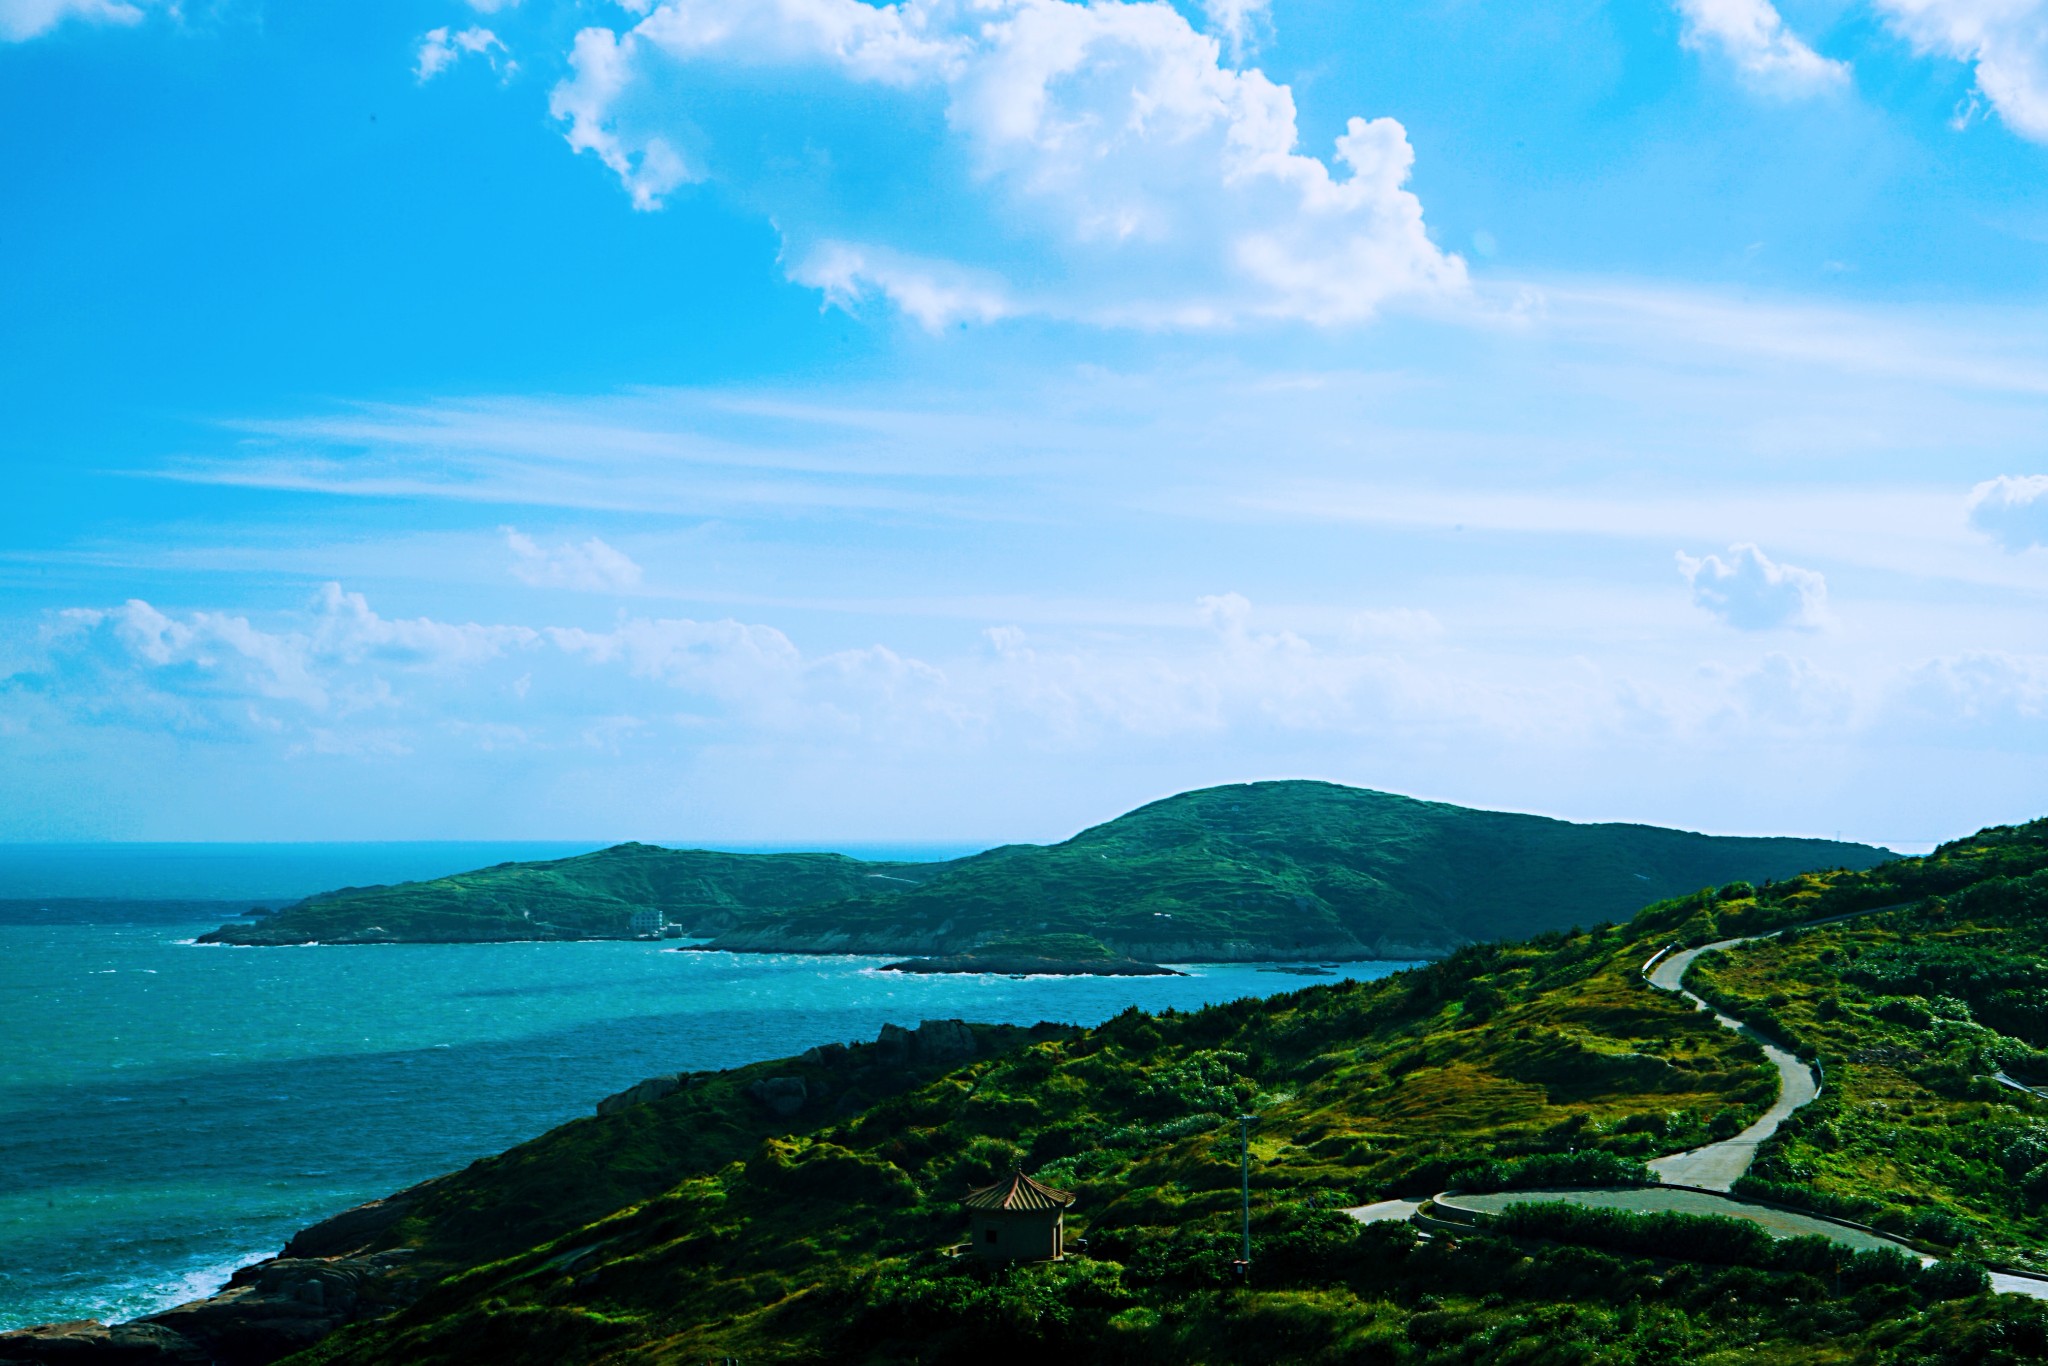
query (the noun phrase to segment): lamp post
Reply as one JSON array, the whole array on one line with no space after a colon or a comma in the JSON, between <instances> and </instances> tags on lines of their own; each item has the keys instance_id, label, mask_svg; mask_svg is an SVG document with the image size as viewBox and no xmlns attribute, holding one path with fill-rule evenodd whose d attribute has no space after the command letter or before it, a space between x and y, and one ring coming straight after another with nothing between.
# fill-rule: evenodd
<instances>
[{"instance_id":1,"label":"lamp post","mask_svg":"<svg viewBox=\"0 0 2048 1366\"><path fill-rule=\"evenodd\" d=\"M1242 1245L1241 1258L1237 1264L1240 1275L1248 1282L1251 1259L1251 1244L1249 1198L1249 1125L1257 1119L1248 1113L1237 1116L1240 1127L1241 1164Z\"/></svg>"}]
</instances>

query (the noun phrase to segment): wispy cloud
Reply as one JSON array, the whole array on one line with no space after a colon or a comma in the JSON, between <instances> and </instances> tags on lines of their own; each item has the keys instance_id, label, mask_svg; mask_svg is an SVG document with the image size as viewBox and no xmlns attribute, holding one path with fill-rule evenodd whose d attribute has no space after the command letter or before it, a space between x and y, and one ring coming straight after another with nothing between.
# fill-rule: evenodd
<instances>
[{"instance_id":1,"label":"wispy cloud","mask_svg":"<svg viewBox=\"0 0 2048 1366\"><path fill-rule=\"evenodd\" d=\"M2036 142L2048 142L2048 4L2040 0L1872 0L1876 9L1886 16L1892 27L1922 51L1973 63L1980 92L2015 133Z\"/></svg>"},{"instance_id":2,"label":"wispy cloud","mask_svg":"<svg viewBox=\"0 0 2048 1366\"><path fill-rule=\"evenodd\" d=\"M415 76L419 83L424 84L465 57L480 57L494 70L508 79L517 72L517 63L511 60L507 46L492 30L478 26L456 29L444 26L429 31L421 37L416 51Z\"/></svg>"},{"instance_id":3,"label":"wispy cloud","mask_svg":"<svg viewBox=\"0 0 2048 1366\"><path fill-rule=\"evenodd\" d=\"M1820 56L1788 28L1771 0L1676 0L1685 21L1683 42L1690 48L1715 51L1731 62L1746 81L1763 90L1790 95L1804 95L1843 86L1850 77L1847 64Z\"/></svg>"},{"instance_id":4,"label":"wispy cloud","mask_svg":"<svg viewBox=\"0 0 2048 1366\"><path fill-rule=\"evenodd\" d=\"M139 23L145 18L145 6L156 0L131 3L127 0L0 0L0 40L20 42L42 35L69 20L95 24L127 26Z\"/></svg>"},{"instance_id":5,"label":"wispy cloud","mask_svg":"<svg viewBox=\"0 0 2048 1366\"><path fill-rule=\"evenodd\" d=\"M514 577L531 586L564 587L593 592L627 592L641 585L642 568L629 557L595 536L581 543L546 547L508 526L503 529L507 546L515 556L510 570Z\"/></svg>"}]
</instances>

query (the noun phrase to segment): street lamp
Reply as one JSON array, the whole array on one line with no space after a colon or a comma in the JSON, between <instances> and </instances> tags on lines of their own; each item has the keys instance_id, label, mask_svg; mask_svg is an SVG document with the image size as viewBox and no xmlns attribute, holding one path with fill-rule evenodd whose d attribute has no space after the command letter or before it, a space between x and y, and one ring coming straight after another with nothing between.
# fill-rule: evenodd
<instances>
[{"instance_id":1,"label":"street lamp","mask_svg":"<svg viewBox=\"0 0 2048 1366\"><path fill-rule=\"evenodd\" d=\"M1242 1245L1241 1258L1233 1265L1247 1282L1251 1263L1251 1245L1249 1195L1249 1125L1257 1121L1257 1117L1249 1114L1240 1114L1237 1118L1240 1128L1241 1189L1242 1211Z\"/></svg>"}]
</instances>

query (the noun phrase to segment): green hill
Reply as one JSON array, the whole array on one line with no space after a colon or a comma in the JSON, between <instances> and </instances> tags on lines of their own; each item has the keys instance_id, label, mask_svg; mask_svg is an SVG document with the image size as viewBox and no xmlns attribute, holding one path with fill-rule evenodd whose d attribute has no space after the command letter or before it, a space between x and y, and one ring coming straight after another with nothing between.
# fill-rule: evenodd
<instances>
[{"instance_id":1,"label":"green hill","mask_svg":"<svg viewBox=\"0 0 2048 1366\"><path fill-rule=\"evenodd\" d=\"M1866 868L1892 855L1872 846L1811 839L1718 837L1632 824L1579 824L1528 815L1482 811L1320 782L1288 781L1211 788L1168 797L1053 846L1011 845L947 863L873 864L834 855L737 855L631 845L541 864L510 864L430 882L323 894L260 923L225 927L208 938L237 944L377 939L464 940L622 936L634 909L654 906L715 947L751 951L949 955L1029 934L1091 934L1122 956L1153 961L1441 956L1461 944L1623 919L1651 900L1730 881L1779 879L1820 867Z\"/></svg>"},{"instance_id":2,"label":"green hill","mask_svg":"<svg viewBox=\"0 0 2048 1366\"><path fill-rule=\"evenodd\" d=\"M1319 782L1285 781L1203 789L1155 802L1054 846L1008 846L957 861L925 882L851 904L805 906L748 916L713 940L717 948L951 954L1016 934L1089 933L1128 957L1161 961L1295 957L1435 957L1465 943L1624 919L1649 901L1734 880L1775 880L1820 867L1866 868L1892 855L1869 846L1810 839L1716 837L1639 825L1572 823L1535 816L1483 811Z\"/></svg>"},{"instance_id":3,"label":"green hill","mask_svg":"<svg viewBox=\"0 0 2048 1366\"><path fill-rule=\"evenodd\" d=\"M261 920L226 925L201 941L251 945L392 941L467 942L624 937L636 910L657 909L692 936L705 936L732 926L745 914L824 901L840 903L922 881L948 865L935 863L865 861L830 853L746 854L670 849L631 842L586 855L533 863L509 863L419 883L343 889L314 896Z\"/></svg>"},{"instance_id":4,"label":"green hill","mask_svg":"<svg viewBox=\"0 0 2048 1366\"><path fill-rule=\"evenodd\" d=\"M306 1232L289 1251L357 1277L361 1317L300 1358L323 1366L742 1361L936 1363L1053 1357L1087 1363L1476 1362L2028 1362L2048 1360L2048 1305L1989 1293L1969 1257L2048 1266L2048 1100L2003 1076L2048 1080L2048 821L1956 842L1926 858L1702 892L1650 906L1625 925L1463 948L1446 961L1371 983L1339 982L1181 1015L1128 1012L1096 1029L939 1026L725 1072L676 1077L511 1151ZM1850 1253L1818 1239L1771 1245L1747 1226L1681 1215L1638 1227L1612 1219L1536 1218L1422 1243L1406 1224L1358 1225L1335 1207L1433 1191L1640 1182L1644 1160L1735 1134L1776 1095L1775 1073L1752 1042L1642 981L1643 962L1659 949L1852 916L1700 961L1692 982L1821 1060L1828 1089L1760 1152L1750 1193L1866 1220L1947 1258L1928 1271L1895 1252ZM950 1253L964 1226L958 1196L1019 1162L1080 1198L1069 1222L1084 1255L999 1270ZM1253 1279L1238 1280L1238 1113L1253 1113Z\"/></svg>"}]
</instances>

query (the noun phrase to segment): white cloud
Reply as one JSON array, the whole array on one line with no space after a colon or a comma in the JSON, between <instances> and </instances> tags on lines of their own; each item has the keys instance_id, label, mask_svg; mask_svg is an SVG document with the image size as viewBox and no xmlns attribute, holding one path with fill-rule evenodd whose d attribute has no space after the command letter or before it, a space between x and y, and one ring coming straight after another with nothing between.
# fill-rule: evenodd
<instances>
[{"instance_id":1,"label":"white cloud","mask_svg":"<svg viewBox=\"0 0 2048 1366\"><path fill-rule=\"evenodd\" d=\"M574 152L591 151L620 178L637 210L648 211L659 208L664 195L698 177L666 138L654 133L629 140L614 129L614 106L624 97L633 79L629 67L631 53L610 29L586 28L577 34L568 60L575 76L556 85L549 98L552 117L569 124L565 137Z\"/></svg>"},{"instance_id":2,"label":"white cloud","mask_svg":"<svg viewBox=\"0 0 2048 1366\"><path fill-rule=\"evenodd\" d=\"M869 296L880 295L931 332L962 321L991 322L1022 311L1006 294L1001 281L978 277L949 262L916 262L883 249L826 241L788 269L789 279L821 291L826 303L852 313Z\"/></svg>"},{"instance_id":3,"label":"white cloud","mask_svg":"<svg viewBox=\"0 0 2048 1366\"><path fill-rule=\"evenodd\" d=\"M2019 746L2023 738L2021 729L2048 717L2048 660L1994 651L1982 651L1930 660L1905 671L1889 699L1898 722L1924 731L1930 724L1942 730L1985 733L2005 744Z\"/></svg>"},{"instance_id":4,"label":"white cloud","mask_svg":"<svg viewBox=\"0 0 2048 1366\"><path fill-rule=\"evenodd\" d=\"M1429 241L1418 199L1404 187L1414 158L1403 127L1391 118L1351 119L1327 161L1300 153L1292 93L1258 72L1223 65L1219 43L1165 3L915 0L887 7L842 0L665 0L630 31L583 30L551 103L572 147L599 156L643 209L688 180L714 178L772 219L783 235L790 274L843 306L871 294L887 297L926 326L1034 312L1122 325L1199 327L1266 315L1334 324L1364 319L1394 297L1452 295L1465 289L1464 263ZM808 112L798 125L732 128L719 140L736 85L754 90L756 114L800 89ZM1240 44L1250 35L1259 7L1239 1L1216 6L1210 21ZM708 74L724 90L719 101L694 98Z\"/></svg>"},{"instance_id":5,"label":"white cloud","mask_svg":"<svg viewBox=\"0 0 2048 1366\"><path fill-rule=\"evenodd\" d=\"M1241 60L1244 55L1256 50L1271 28L1270 0L1200 0L1211 32L1222 40L1233 61Z\"/></svg>"},{"instance_id":6,"label":"white cloud","mask_svg":"<svg viewBox=\"0 0 2048 1366\"><path fill-rule=\"evenodd\" d=\"M1856 702L1855 690L1848 680L1818 668L1809 661L1774 652L1735 679L1732 691L1750 720L1779 726L1789 731L1809 735L1820 729L1837 727L1850 719Z\"/></svg>"},{"instance_id":7,"label":"white cloud","mask_svg":"<svg viewBox=\"0 0 2048 1366\"><path fill-rule=\"evenodd\" d=\"M708 623L694 620L634 618L622 621L610 631L594 632L579 628L554 628L547 635L559 650L600 665L621 665L630 675L734 701L760 701L765 695L784 695L793 687L805 664L798 648L779 629L728 619Z\"/></svg>"},{"instance_id":8,"label":"white cloud","mask_svg":"<svg viewBox=\"0 0 2048 1366\"><path fill-rule=\"evenodd\" d=\"M2048 544L2048 475L2001 476L1979 484L1973 489L1968 506L1969 523L1972 527L1994 538L2009 550L2018 551Z\"/></svg>"},{"instance_id":9,"label":"white cloud","mask_svg":"<svg viewBox=\"0 0 2048 1366\"><path fill-rule=\"evenodd\" d=\"M1692 585L1694 603L1740 630L1759 630L1779 628L1817 629L1827 621L1825 579L1819 572L1792 565L1773 562L1754 544L1742 543L1731 546L1727 560L1712 554L1696 559L1680 551L1677 556L1680 571Z\"/></svg>"},{"instance_id":10,"label":"white cloud","mask_svg":"<svg viewBox=\"0 0 2048 1366\"><path fill-rule=\"evenodd\" d=\"M643 576L640 565L596 536L580 544L563 544L548 549L511 527L501 529L514 558L511 568L512 575L529 586L570 588L595 592L623 592L638 587Z\"/></svg>"},{"instance_id":11,"label":"white cloud","mask_svg":"<svg viewBox=\"0 0 2048 1366\"><path fill-rule=\"evenodd\" d=\"M205 610L173 615L139 599L112 609L75 609L58 614L46 633L49 668L14 680L16 685L65 698L93 720L167 725L179 730L276 732L283 728L274 706L287 705L297 716L329 725L335 720L394 703L393 677L447 678L536 643L538 634L523 628L384 618L370 609L364 597L330 583L281 629L258 626L247 615Z\"/></svg>"},{"instance_id":12,"label":"white cloud","mask_svg":"<svg viewBox=\"0 0 2048 1366\"><path fill-rule=\"evenodd\" d=\"M1810 93L1836 87L1848 80L1848 65L1821 56L1788 29L1770 0L1676 0L1685 21L1682 42L1694 50L1716 49L1735 65L1744 78L1760 88L1788 94Z\"/></svg>"},{"instance_id":13,"label":"white cloud","mask_svg":"<svg viewBox=\"0 0 2048 1366\"><path fill-rule=\"evenodd\" d=\"M0 40L20 42L42 35L69 19L92 23L127 25L139 23L145 16L141 6L121 0L0 0Z\"/></svg>"},{"instance_id":14,"label":"white cloud","mask_svg":"<svg viewBox=\"0 0 2048 1366\"><path fill-rule=\"evenodd\" d=\"M500 71L508 78L517 71L517 64L510 60L508 48L491 30L476 26L459 30L441 26L423 35L417 50L415 72L417 79L422 85L466 56L482 56L493 71Z\"/></svg>"},{"instance_id":15,"label":"white cloud","mask_svg":"<svg viewBox=\"0 0 2048 1366\"><path fill-rule=\"evenodd\" d=\"M1978 89L2016 134L2037 142L2048 142L2048 0L1873 0L1893 28L1921 51L1974 63Z\"/></svg>"}]
</instances>

